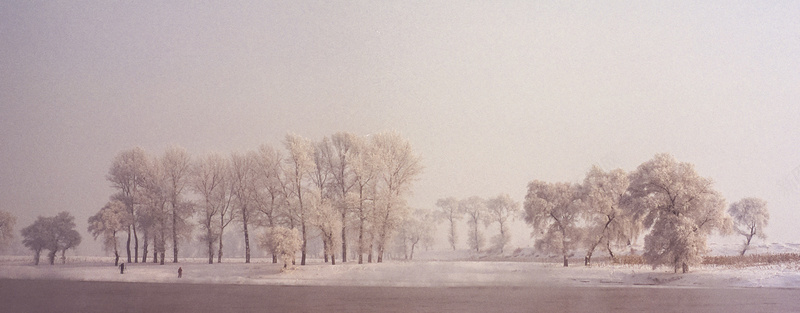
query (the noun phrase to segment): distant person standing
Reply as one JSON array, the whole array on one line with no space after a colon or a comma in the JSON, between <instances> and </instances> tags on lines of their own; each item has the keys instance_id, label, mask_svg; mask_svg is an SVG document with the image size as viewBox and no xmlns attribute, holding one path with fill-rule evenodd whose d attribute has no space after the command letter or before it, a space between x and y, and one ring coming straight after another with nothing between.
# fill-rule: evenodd
<instances>
[{"instance_id":1,"label":"distant person standing","mask_svg":"<svg viewBox=\"0 0 800 313\"><path fill-rule=\"evenodd\" d=\"M120 274L124 274L124 271L125 263L121 263L120 266Z\"/></svg>"},{"instance_id":2,"label":"distant person standing","mask_svg":"<svg viewBox=\"0 0 800 313\"><path fill-rule=\"evenodd\" d=\"M182 267L179 267L178 272L178 278L181 278L182 276Z\"/></svg>"}]
</instances>

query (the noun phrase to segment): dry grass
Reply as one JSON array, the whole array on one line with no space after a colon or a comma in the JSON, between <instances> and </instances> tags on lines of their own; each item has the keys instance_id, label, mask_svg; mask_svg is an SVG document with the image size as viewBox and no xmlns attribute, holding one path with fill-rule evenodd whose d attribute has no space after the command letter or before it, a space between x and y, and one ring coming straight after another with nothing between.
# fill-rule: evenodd
<instances>
[{"instance_id":1,"label":"dry grass","mask_svg":"<svg viewBox=\"0 0 800 313\"><path fill-rule=\"evenodd\" d=\"M703 260L702 264L706 265L727 266L735 266L740 267L766 265L794 263L800 263L800 253L782 253L778 254L753 254L742 256L706 256ZM614 263L626 265L642 265L647 264L641 255L624 255L622 256L617 256Z\"/></svg>"},{"instance_id":2,"label":"dry grass","mask_svg":"<svg viewBox=\"0 0 800 313\"><path fill-rule=\"evenodd\" d=\"M642 265L646 264L646 263L643 256L639 255L619 255L621 256L616 256L614 263L618 264L629 265Z\"/></svg>"},{"instance_id":3,"label":"dry grass","mask_svg":"<svg viewBox=\"0 0 800 313\"><path fill-rule=\"evenodd\" d=\"M753 254L741 256L708 256L703 259L703 264L708 265L742 266L754 266L758 265L781 264L796 262L800 262L800 253L782 253L778 254Z\"/></svg>"}]
</instances>

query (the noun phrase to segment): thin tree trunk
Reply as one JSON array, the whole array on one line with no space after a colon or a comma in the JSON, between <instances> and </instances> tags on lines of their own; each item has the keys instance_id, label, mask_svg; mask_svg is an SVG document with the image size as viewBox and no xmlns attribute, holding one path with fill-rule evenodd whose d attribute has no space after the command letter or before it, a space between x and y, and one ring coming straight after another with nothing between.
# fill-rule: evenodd
<instances>
[{"instance_id":1,"label":"thin tree trunk","mask_svg":"<svg viewBox=\"0 0 800 313\"><path fill-rule=\"evenodd\" d=\"M749 245L753 236L753 234L750 235L746 237L747 239L742 251L741 250L740 256L743 256L748 248L749 248Z\"/></svg>"},{"instance_id":2,"label":"thin tree trunk","mask_svg":"<svg viewBox=\"0 0 800 313\"><path fill-rule=\"evenodd\" d=\"M302 237L301 258L301 265L305 265L306 263L307 242L307 237L305 221L304 220L301 224L302 233Z\"/></svg>"},{"instance_id":3,"label":"thin tree trunk","mask_svg":"<svg viewBox=\"0 0 800 313\"><path fill-rule=\"evenodd\" d=\"M209 239L207 240L208 248L208 264L213 264L213 240ZM208 239L211 235L209 230Z\"/></svg>"},{"instance_id":4,"label":"thin tree trunk","mask_svg":"<svg viewBox=\"0 0 800 313\"><path fill-rule=\"evenodd\" d=\"M172 207L172 228L173 250L173 263L178 263L178 244L177 231L176 222L177 218L176 205L175 200L173 200Z\"/></svg>"},{"instance_id":5,"label":"thin tree trunk","mask_svg":"<svg viewBox=\"0 0 800 313\"><path fill-rule=\"evenodd\" d=\"M346 264L347 260L347 246L346 229L345 222L346 216L344 212L342 215L342 255L341 262Z\"/></svg>"},{"instance_id":6,"label":"thin tree trunk","mask_svg":"<svg viewBox=\"0 0 800 313\"><path fill-rule=\"evenodd\" d=\"M249 236L247 224L248 221L247 216L247 210L248 209L244 208L242 209L243 223L244 234L245 246L245 263L250 263L250 251Z\"/></svg>"},{"instance_id":7,"label":"thin tree trunk","mask_svg":"<svg viewBox=\"0 0 800 313\"><path fill-rule=\"evenodd\" d=\"M35 265L38 265L40 261L40 254L41 250L35 250L34 253L35 251L34 257L34 261Z\"/></svg>"},{"instance_id":8,"label":"thin tree trunk","mask_svg":"<svg viewBox=\"0 0 800 313\"><path fill-rule=\"evenodd\" d=\"M153 240L153 247L154 245L153 252L153 259L152 263L154 264L158 263L158 253L159 251L157 241L157 234L155 234Z\"/></svg>"},{"instance_id":9,"label":"thin tree trunk","mask_svg":"<svg viewBox=\"0 0 800 313\"><path fill-rule=\"evenodd\" d=\"M142 263L146 263L147 262L148 246L148 235L149 231L145 230L144 234L143 235L143 246Z\"/></svg>"},{"instance_id":10,"label":"thin tree trunk","mask_svg":"<svg viewBox=\"0 0 800 313\"><path fill-rule=\"evenodd\" d=\"M138 237L136 229L136 225L134 222L133 227L133 232L135 245L134 248L134 263L138 263Z\"/></svg>"},{"instance_id":11,"label":"thin tree trunk","mask_svg":"<svg viewBox=\"0 0 800 313\"><path fill-rule=\"evenodd\" d=\"M224 225L224 221L225 220L221 219L221 225L218 243L217 263L221 263L222 258L223 254L223 235L224 227L221 227Z\"/></svg>"},{"instance_id":12,"label":"thin tree trunk","mask_svg":"<svg viewBox=\"0 0 800 313\"><path fill-rule=\"evenodd\" d=\"M127 262L130 263L132 262L131 257L131 251L130 247L131 241L131 225L128 225L127 234L127 240L126 244L127 254Z\"/></svg>"}]
</instances>

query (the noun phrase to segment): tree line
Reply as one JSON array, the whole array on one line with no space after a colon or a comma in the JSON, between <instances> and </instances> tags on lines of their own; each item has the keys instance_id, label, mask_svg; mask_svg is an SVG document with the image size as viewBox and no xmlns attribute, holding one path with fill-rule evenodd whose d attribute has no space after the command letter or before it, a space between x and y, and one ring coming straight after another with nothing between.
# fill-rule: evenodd
<instances>
[{"instance_id":1,"label":"tree line","mask_svg":"<svg viewBox=\"0 0 800 313\"><path fill-rule=\"evenodd\" d=\"M713 187L713 181L698 174L692 164L678 161L669 154L659 154L630 173L618 169L607 172L594 165L581 184L561 182L552 183L535 180L529 183L524 205L524 220L533 227L532 236L536 237L535 247L540 250L561 254L564 266L568 266L568 257L576 251L583 250L585 262L588 266L596 249L604 249L612 259L620 249L627 247L645 232L643 258L655 268L662 265L671 266L676 273L680 268L685 274L691 265L699 264L707 250L706 239L713 231L726 236L734 231L746 237L741 254L745 253L753 236L765 237L763 229L767 224L769 217L765 201L757 198L746 198L732 204L726 212L725 199Z\"/></svg>"},{"instance_id":2,"label":"tree line","mask_svg":"<svg viewBox=\"0 0 800 313\"><path fill-rule=\"evenodd\" d=\"M171 147L160 156L153 156L138 147L122 151L114 158L107 177L116 191L99 211L89 219L89 230L95 238L102 238L107 250L113 251L118 261L121 253L118 239L124 239L124 252L128 262L140 262L147 262L151 249L153 262L164 263L167 247L172 249L172 262L178 262L181 242L191 239L194 229L200 232L199 238L207 248L208 263L222 262L224 252L222 236L231 225L237 225L244 239L245 262L249 264L251 255L251 236L254 231L263 231L254 239L272 254L273 262L293 260L295 251L300 251L300 264L305 265L309 240L315 235L322 239L324 260L335 264L337 257L345 263L348 259L349 244L355 244L357 262L381 262L388 247L403 224L408 223L409 209L406 199L414 182L422 172L421 160L406 139L393 132L363 136L346 133L337 133L315 141L291 134L284 137L282 150L265 144L255 150L224 156L216 152L193 158L181 147Z\"/></svg>"}]
</instances>

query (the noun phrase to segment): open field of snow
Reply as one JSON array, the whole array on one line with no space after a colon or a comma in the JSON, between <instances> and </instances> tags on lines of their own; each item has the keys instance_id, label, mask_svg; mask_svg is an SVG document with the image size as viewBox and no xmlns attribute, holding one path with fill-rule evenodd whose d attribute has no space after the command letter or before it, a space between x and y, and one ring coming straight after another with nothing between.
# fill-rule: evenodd
<instances>
[{"instance_id":1,"label":"open field of snow","mask_svg":"<svg viewBox=\"0 0 800 313\"><path fill-rule=\"evenodd\" d=\"M271 259L253 259L253 263L245 264L242 259L227 259L221 264L206 264L207 259L185 259L177 264L126 264L125 274L120 274L111 257L70 257L65 264L32 266L30 257L0 257L0 278L25 279L56 279L84 281L154 282L159 283L234 284L310 286L356 286L451 287L532 286L665 286L682 287L755 287L800 288L800 264L792 263L739 267L706 265L693 267L689 274L675 274L666 268L653 269L648 266L611 264L600 261L588 267L576 262L566 269L558 263L525 261L521 259L508 258L504 261L486 261L462 251L452 252L421 252L415 261L391 261L379 264L358 264L354 262L332 265L313 259L305 266L298 266L293 270L282 272L279 265L271 264ZM793 252L799 245L775 244L758 248L776 253ZM177 278L178 266L183 268L183 278Z\"/></svg>"}]
</instances>

